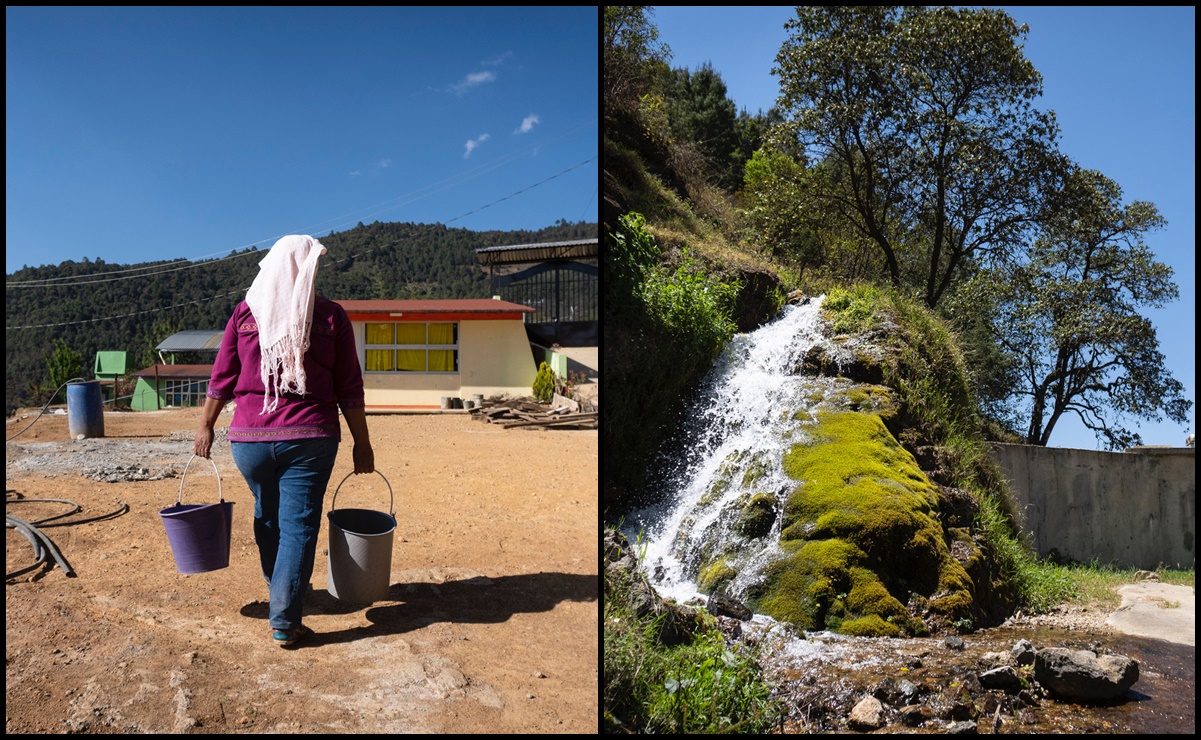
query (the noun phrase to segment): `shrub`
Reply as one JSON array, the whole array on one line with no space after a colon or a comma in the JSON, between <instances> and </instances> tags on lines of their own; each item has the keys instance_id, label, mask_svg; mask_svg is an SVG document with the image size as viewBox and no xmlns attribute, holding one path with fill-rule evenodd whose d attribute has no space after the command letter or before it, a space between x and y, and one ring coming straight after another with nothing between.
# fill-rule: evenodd
<instances>
[{"instance_id":1,"label":"shrub","mask_svg":"<svg viewBox=\"0 0 1201 740\"><path fill-rule=\"evenodd\" d=\"M555 373L546 362L541 362L538 372L533 383L532 390L534 398L541 403L547 403L551 401L556 385Z\"/></svg>"}]
</instances>

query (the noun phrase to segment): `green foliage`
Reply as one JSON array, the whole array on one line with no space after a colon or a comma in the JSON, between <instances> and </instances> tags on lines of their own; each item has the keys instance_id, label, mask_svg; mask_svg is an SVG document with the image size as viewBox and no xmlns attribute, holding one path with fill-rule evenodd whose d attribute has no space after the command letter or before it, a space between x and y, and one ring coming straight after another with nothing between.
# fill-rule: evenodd
<instances>
[{"instance_id":1,"label":"green foliage","mask_svg":"<svg viewBox=\"0 0 1201 740\"><path fill-rule=\"evenodd\" d=\"M880 252L893 287L918 287L927 306L935 306L965 263L981 253L996 254L1019 246L1024 226L1037 213L1059 162L1053 149L1057 131L1053 116L1030 107L1041 94L1041 76L1023 55L1020 41L1026 31L1000 10L943 7L803 6L786 26L790 33L775 62L781 85L781 106L789 121L774 133L781 146L800 147L808 159L829 169L825 176L814 180L806 194L868 238Z\"/></svg>"},{"instance_id":2,"label":"green foliage","mask_svg":"<svg viewBox=\"0 0 1201 740\"><path fill-rule=\"evenodd\" d=\"M831 318L831 327L835 334L863 333L879 324L879 320L876 314L876 307L880 304L881 295L878 289L870 285L860 284L850 288L836 288L830 291L822 305L824 312Z\"/></svg>"},{"instance_id":3,"label":"green foliage","mask_svg":"<svg viewBox=\"0 0 1201 740\"><path fill-rule=\"evenodd\" d=\"M687 260L673 271L658 267L651 271L642 287L642 299L649 315L666 331L706 363L712 363L736 329L730 315L740 287L736 281L723 282L706 273L693 260Z\"/></svg>"},{"instance_id":4,"label":"green foliage","mask_svg":"<svg viewBox=\"0 0 1201 740\"><path fill-rule=\"evenodd\" d=\"M680 399L694 388L736 329L730 314L739 289L738 282L722 278L686 250L673 254L675 265L657 260L662 255L640 214L632 212L623 216L619 230L611 239L605 262L605 338L607 374L605 448L619 464L606 465L606 498L612 487L626 489L621 495L629 495L643 486L646 462L659 444Z\"/></svg>"},{"instance_id":5,"label":"green foliage","mask_svg":"<svg viewBox=\"0 0 1201 740\"><path fill-rule=\"evenodd\" d=\"M1169 267L1155 260L1142 237L1166 223L1152 204L1137 201L1123 206L1118 185L1094 170L1074 170L1057 198L1053 216L1045 219L1026 263L981 272L965 290L983 297L987 324L997 342L1024 370L1012 394L1013 403L1026 423L1026 444L1046 445L1060 416L1072 412L1113 450L1142 443L1119 423L1123 416L1160 420L1162 415L1186 425L1192 402L1184 398L1184 386L1167 371L1155 328L1141 313L1145 307L1160 308L1179 295Z\"/></svg>"},{"instance_id":6,"label":"green foliage","mask_svg":"<svg viewBox=\"0 0 1201 740\"><path fill-rule=\"evenodd\" d=\"M703 157L710 179L727 190L735 188L741 179L742 162L740 155L735 103L728 98L725 83L709 63L705 63L693 73L686 68L674 70L663 79L667 119L670 123L673 139L691 143Z\"/></svg>"},{"instance_id":7,"label":"green foliage","mask_svg":"<svg viewBox=\"0 0 1201 740\"><path fill-rule=\"evenodd\" d=\"M612 286L615 292L619 290L626 293L633 292L644 279L647 272L656 262L660 254L659 250L653 238L646 229L645 217L639 212L631 212L620 216L618 229L611 237L609 247L606 251L606 267L605 282L614 281Z\"/></svg>"},{"instance_id":8,"label":"green foliage","mask_svg":"<svg viewBox=\"0 0 1201 740\"><path fill-rule=\"evenodd\" d=\"M685 644L667 647L658 640L660 616L640 615L635 608L629 577L612 568L606 569L603 620L604 683L603 698L606 732L671 733L760 733L770 730L779 720L781 708L771 697L771 687L765 682L755 652L742 647L727 647L717 624L707 617L707 627Z\"/></svg>"},{"instance_id":9,"label":"green foliage","mask_svg":"<svg viewBox=\"0 0 1201 740\"><path fill-rule=\"evenodd\" d=\"M610 123L636 108L639 97L644 93L656 67L665 64L671 55L670 48L658 39L658 28L648 19L654 9L644 6L605 6L603 20L604 51L603 56L603 97L606 122Z\"/></svg>"},{"instance_id":10,"label":"green foliage","mask_svg":"<svg viewBox=\"0 0 1201 740\"><path fill-rule=\"evenodd\" d=\"M55 338L54 343L54 352L50 355L43 354L47 367L51 386L57 388L73 379L82 378L83 374L82 358L79 353L69 348L63 340Z\"/></svg>"},{"instance_id":11,"label":"green foliage","mask_svg":"<svg viewBox=\"0 0 1201 740\"><path fill-rule=\"evenodd\" d=\"M532 392L535 399L541 403L549 403L552 399L555 388L555 374L546 362L541 362L532 387Z\"/></svg>"}]
</instances>

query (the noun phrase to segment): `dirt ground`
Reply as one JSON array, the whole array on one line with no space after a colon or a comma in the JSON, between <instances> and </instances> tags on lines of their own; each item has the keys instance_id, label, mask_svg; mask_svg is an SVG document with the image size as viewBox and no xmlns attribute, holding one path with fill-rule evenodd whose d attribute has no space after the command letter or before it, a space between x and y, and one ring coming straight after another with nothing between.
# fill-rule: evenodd
<instances>
[{"instance_id":1,"label":"dirt ground","mask_svg":"<svg viewBox=\"0 0 1201 740\"><path fill-rule=\"evenodd\" d=\"M267 625L267 596L252 535L253 500L221 439L213 448L224 498L235 503L230 566L193 576L179 574L158 511L175 504L198 419L198 409L143 413L105 413L105 437L72 441L66 415L46 415L6 445L7 513L29 522L71 510L62 503L13 503L15 497L70 500L83 508L69 520L100 516L127 504L128 512L113 518L43 530L60 549L77 577L44 568L6 581L6 733L288 732L293 733L592 733L598 730L598 439L596 430L500 429L462 414L368 416L378 469L392 485L397 522L388 599L367 606L344 603L327 593L327 522L324 518L304 621L316 634L292 649L273 645ZM381 476L352 476L339 490L336 506L385 510L389 496ZM209 462L197 458L184 478L184 503L217 501L217 482ZM33 547L15 529L6 530L6 574L34 563ZM324 508L329 512L334 489L351 470L350 437L346 429ZM6 439L14 436L37 415L34 410L6 425Z\"/></svg>"}]
</instances>

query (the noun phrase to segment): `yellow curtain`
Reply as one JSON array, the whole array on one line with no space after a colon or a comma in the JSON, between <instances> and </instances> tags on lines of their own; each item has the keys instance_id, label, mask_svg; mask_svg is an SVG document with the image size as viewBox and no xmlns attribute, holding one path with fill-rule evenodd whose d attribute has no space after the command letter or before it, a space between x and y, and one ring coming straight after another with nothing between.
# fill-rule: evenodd
<instances>
[{"instance_id":1,"label":"yellow curtain","mask_svg":"<svg viewBox=\"0 0 1201 740\"><path fill-rule=\"evenodd\" d=\"M386 345L394 343L392 330L394 325L389 323L366 323L366 339L365 343L369 345L378 344Z\"/></svg>"},{"instance_id":2,"label":"yellow curtain","mask_svg":"<svg viewBox=\"0 0 1201 740\"><path fill-rule=\"evenodd\" d=\"M425 324L396 324L397 335L395 343L400 345L409 344L417 344L424 345L426 342Z\"/></svg>"},{"instance_id":3,"label":"yellow curtain","mask_svg":"<svg viewBox=\"0 0 1201 740\"><path fill-rule=\"evenodd\" d=\"M429 369L431 372L436 371L455 371L455 351L451 350L429 350Z\"/></svg>"},{"instance_id":4,"label":"yellow curtain","mask_svg":"<svg viewBox=\"0 0 1201 740\"><path fill-rule=\"evenodd\" d=\"M420 372L426 372L425 354L424 350L397 350L397 370L403 371Z\"/></svg>"},{"instance_id":5,"label":"yellow curtain","mask_svg":"<svg viewBox=\"0 0 1201 740\"><path fill-rule=\"evenodd\" d=\"M429 344L434 345L447 345L454 344L454 325L449 323L434 323L429 325Z\"/></svg>"},{"instance_id":6,"label":"yellow curtain","mask_svg":"<svg viewBox=\"0 0 1201 740\"><path fill-rule=\"evenodd\" d=\"M391 371L395 369L393 361L394 354L394 350L374 350L368 349L366 352L366 371Z\"/></svg>"}]
</instances>

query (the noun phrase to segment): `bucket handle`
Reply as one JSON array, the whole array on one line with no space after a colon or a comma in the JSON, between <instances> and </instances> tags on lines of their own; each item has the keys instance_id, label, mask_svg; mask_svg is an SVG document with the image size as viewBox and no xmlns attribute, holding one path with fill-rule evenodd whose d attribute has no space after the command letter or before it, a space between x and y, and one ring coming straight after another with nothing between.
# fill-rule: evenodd
<instances>
[{"instance_id":1,"label":"bucket handle","mask_svg":"<svg viewBox=\"0 0 1201 740\"><path fill-rule=\"evenodd\" d=\"M378 469L374 471L383 478L388 487L390 500L389 511L389 516L394 516L394 499L391 486L386 477ZM334 498L331 504L331 510L336 504L336 497L342 484L354 474L353 470L340 482L335 490Z\"/></svg>"},{"instance_id":2,"label":"bucket handle","mask_svg":"<svg viewBox=\"0 0 1201 740\"><path fill-rule=\"evenodd\" d=\"M193 455L189 460L181 477L180 487L176 506L180 505L182 501L182 493L188 469L197 456ZM215 463L211 458L208 459L213 466L217 479L219 491L219 504L224 502L219 472Z\"/></svg>"}]
</instances>

